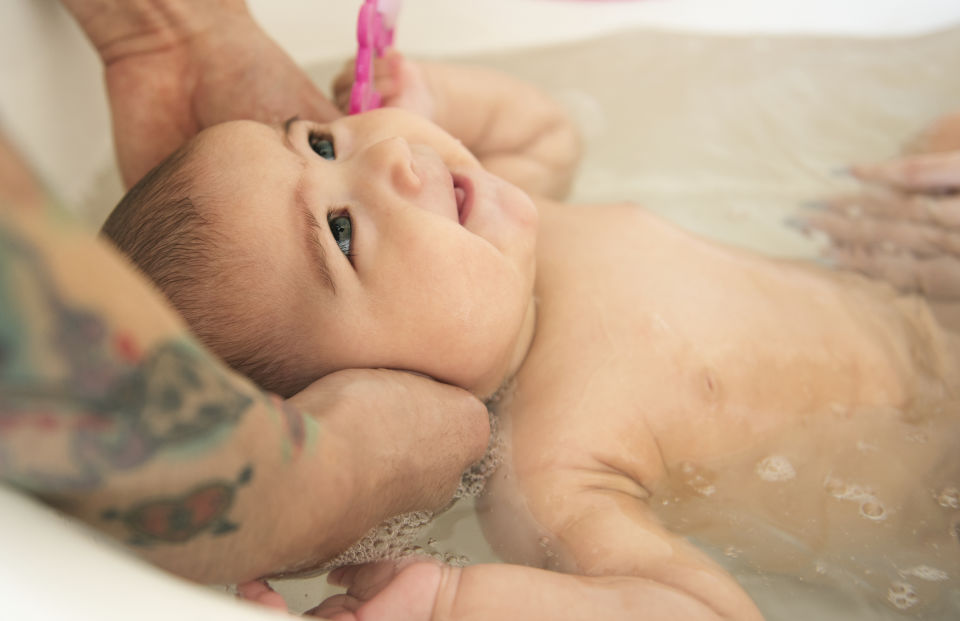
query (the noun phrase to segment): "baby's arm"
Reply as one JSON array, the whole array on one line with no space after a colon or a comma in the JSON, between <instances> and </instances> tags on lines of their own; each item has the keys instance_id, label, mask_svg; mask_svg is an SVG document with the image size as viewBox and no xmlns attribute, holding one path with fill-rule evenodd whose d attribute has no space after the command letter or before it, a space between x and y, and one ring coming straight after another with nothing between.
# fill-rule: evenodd
<instances>
[{"instance_id":1,"label":"baby's arm","mask_svg":"<svg viewBox=\"0 0 960 621\"><path fill-rule=\"evenodd\" d=\"M644 501L617 489L597 487L572 493L567 498L571 504L579 504L567 516L576 515L579 519L570 520L557 532L557 551L569 571L582 572L592 576L632 576L692 598L710 610L716 618L761 621L762 617L749 597L729 574L686 540L664 529Z\"/></svg>"},{"instance_id":2,"label":"baby's arm","mask_svg":"<svg viewBox=\"0 0 960 621\"><path fill-rule=\"evenodd\" d=\"M387 105L409 109L425 115L466 145L487 169L530 193L560 199L568 193L581 153L580 137L577 128L560 105L531 84L496 71L478 66L431 62L411 61L392 50L376 63L376 86ZM351 66L339 76L334 85L337 103L344 109L348 100L353 75Z\"/></svg>"},{"instance_id":3,"label":"baby's arm","mask_svg":"<svg viewBox=\"0 0 960 621\"><path fill-rule=\"evenodd\" d=\"M478 507L487 539L506 561L599 578L617 579L612 583L639 590L651 598L653 593L664 593L664 606L688 598L712 612L707 618L754 620L763 619L750 598L729 574L683 538L666 530L647 505L648 494L638 482L649 479L641 475L648 467L656 467L656 454L630 442L635 449L626 459L608 455L598 463L571 461L564 466L548 460L538 468L539 458L524 460L514 447L512 458L493 474Z\"/></svg>"},{"instance_id":4,"label":"baby's arm","mask_svg":"<svg viewBox=\"0 0 960 621\"><path fill-rule=\"evenodd\" d=\"M235 582L318 562L342 550L386 517L417 509L438 508L448 501L465 467L482 454L486 441L486 414L481 404L463 391L399 372L355 371L326 377L286 403L263 393L204 351L154 291L102 242L71 226L66 215L16 208L0 197L0 481L46 500L123 541L159 565L201 582Z\"/></svg>"}]
</instances>

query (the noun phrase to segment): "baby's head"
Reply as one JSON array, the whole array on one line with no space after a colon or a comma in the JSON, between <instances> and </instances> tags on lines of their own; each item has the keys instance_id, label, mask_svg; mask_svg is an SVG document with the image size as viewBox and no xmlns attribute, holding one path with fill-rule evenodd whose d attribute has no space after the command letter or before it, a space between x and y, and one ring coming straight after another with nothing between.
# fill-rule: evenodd
<instances>
[{"instance_id":1,"label":"baby's head","mask_svg":"<svg viewBox=\"0 0 960 621\"><path fill-rule=\"evenodd\" d=\"M536 209L521 190L486 172L460 143L427 120L396 110L381 110L320 124L293 119L278 128L243 120L208 128L149 174L126 195L104 225L103 232L157 284L208 347L266 389L288 396L325 374L344 368L372 367L412 370L487 396L518 364L532 336Z\"/></svg>"}]
</instances>

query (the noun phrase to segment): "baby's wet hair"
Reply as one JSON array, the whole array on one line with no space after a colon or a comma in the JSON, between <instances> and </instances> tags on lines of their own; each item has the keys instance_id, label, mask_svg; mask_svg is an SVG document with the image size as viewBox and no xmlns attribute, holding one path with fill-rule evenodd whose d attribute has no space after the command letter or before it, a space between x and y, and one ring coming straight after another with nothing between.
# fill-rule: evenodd
<instances>
[{"instance_id":1,"label":"baby's wet hair","mask_svg":"<svg viewBox=\"0 0 960 621\"><path fill-rule=\"evenodd\" d=\"M111 242L144 274L149 278L181 315L201 342L233 368L250 378L262 388L285 397L290 396L309 384L308 378L300 378L284 367L284 348L263 318L252 316L237 302L236 283L231 280L232 266L226 260L228 246L218 227L215 197L198 195L194 181L200 174L217 174L210 170L202 170L193 158L196 142L192 141L178 150L153 169L128 191L108 217L100 232Z\"/></svg>"}]
</instances>

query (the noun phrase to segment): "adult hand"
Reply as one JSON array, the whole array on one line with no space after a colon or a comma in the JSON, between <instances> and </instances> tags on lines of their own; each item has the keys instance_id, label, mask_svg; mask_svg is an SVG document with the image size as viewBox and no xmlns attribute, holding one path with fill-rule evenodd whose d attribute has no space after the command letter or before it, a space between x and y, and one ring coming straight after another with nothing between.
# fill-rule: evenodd
<instances>
[{"instance_id":1,"label":"adult hand","mask_svg":"<svg viewBox=\"0 0 960 621\"><path fill-rule=\"evenodd\" d=\"M326 433L346 440L337 468L345 473L353 473L347 492L355 516L362 516L368 508L359 506L361 502L372 503L379 520L413 511L443 509L451 499L464 471L483 456L489 439L489 419L484 405L467 391L407 372L379 369L355 369L336 372L322 378L287 401L302 412L315 413Z\"/></svg>"},{"instance_id":2,"label":"adult hand","mask_svg":"<svg viewBox=\"0 0 960 621\"><path fill-rule=\"evenodd\" d=\"M456 587L456 576L460 570L446 566L432 559L412 557L396 561L384 561L360 566L342 567L331 572L327 579L330 584L348 588L347 593L332 596L305 614L312 617L320 617L334 621L431 621L442 586L448 589ZM261 580L238 586L238 595L242 598L270 608L286 611L287 606L282 597ZM446 571L454 575L443 576Z\"/></svg>"},{"instance_id":3,"label":"adult hand","mask_svg":"<svg viewBox=\"0 0 960 621\"><path fill-rule=\"evenodd\" d=\"M851 170L852 174L867 185L860 192L831 199L819 205L822 209L804 216L805 223L828 234L832 243L824 254L839 266L852 269L886 280L903 291L921 293L934 300L960 300L960 113L937 121L912 146L913 153L881 163L856 165Z\"/></svg>"},{"instance_id":4,"label":"adult hand","mask_svg":"<svg viewBox=\"0 0 960 621\"><path fill-rule=\"evenodd\" d=\"M186 2L182 0L62 0L92 41L105 64L105 76L112 113L114 140L122 177L128 188L169 154L205 127L228 120L249 119L274 124L293 116L324 121L340 116L336 109L283 50L273 42L254 21L241 0Z\"/></svg>"},{"instance_id":5,"label":"adult hand","mask_svg":"<svg viewBox=\"0 0 960 621\"><path fill-rule=\"evenodd\" d=\"M360 566L339 568L329 574L328 582L337 586L348 587L347 593L330 597L307 614L337 621L391 621L401 619L405 621L429 621L436 618L435 608L449 602L451 598L441 597L441 588L455 590L457 582L456 576L444 573L458 574L461 570L444 565L432 559L411 558L398 561L386 561Z\"/></svg>"}]
</instances>

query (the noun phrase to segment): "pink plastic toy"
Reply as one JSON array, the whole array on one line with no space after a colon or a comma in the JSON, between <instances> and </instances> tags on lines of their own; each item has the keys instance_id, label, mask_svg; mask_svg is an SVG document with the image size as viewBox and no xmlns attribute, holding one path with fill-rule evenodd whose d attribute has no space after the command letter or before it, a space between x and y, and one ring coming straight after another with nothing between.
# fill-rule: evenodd
<instances>
[{"instance_id":1,"label":"pink plastic toy","mask_svg":"<svg viewBox=\"0 0 960 621\"><path fill-rule=\"evenodd\" d=\"M357 29L358 49L355 68L355 80L352 88L350 102L350 115L380 107L380 96L373 87L373 64L374 56L381 57L386 49L390 47L393 42L396 19L402 0L364 0L359 13Z\"/></svg>"}]
</instances>

